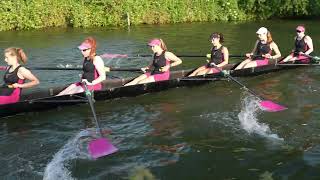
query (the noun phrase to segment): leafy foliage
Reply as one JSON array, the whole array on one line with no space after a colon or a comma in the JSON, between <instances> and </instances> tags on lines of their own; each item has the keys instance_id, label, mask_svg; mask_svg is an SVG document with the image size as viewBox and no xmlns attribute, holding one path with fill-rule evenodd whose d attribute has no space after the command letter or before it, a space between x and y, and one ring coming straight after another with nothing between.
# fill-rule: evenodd
<instances>
[{"instance_id":1,"label":"leafy foliage","mask_svg":"<svg viewBox=\"0 0 320 180\"><path fill-rule=\"evenodd\" d=\"M259 19L266 19L274 17L309 16L320 16L320 0L160 0L156 1L144 0L0 0L0 31L7 30L33 29L62 26L83 27L116 26L126 26L129 18L131 24L149 24L172 23L204 21L239 21Z\"/></svg>"}]
</instances>

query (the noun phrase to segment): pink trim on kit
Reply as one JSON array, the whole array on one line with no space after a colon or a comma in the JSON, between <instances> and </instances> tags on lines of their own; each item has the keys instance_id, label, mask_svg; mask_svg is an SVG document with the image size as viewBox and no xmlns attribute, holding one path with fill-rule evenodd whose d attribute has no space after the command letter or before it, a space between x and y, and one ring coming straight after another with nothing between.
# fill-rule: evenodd
<instances>
[{"instance_id":1,"label":"pink trim on kit","mask_svg":"<svg viewBox=\"0 0 320 180\"><path fill-rule=\"evenodd\" d=\"M15 88L11 95L7 96L0 96L0 105L6 104L10 104L18 102L20 100L21 88ZM24 80L20 79L19 78L18 84L23 84Z\"/></svg>"},{"instance_id":2,"label":"pink trim on kit","mask_svg":"<svg viewBox=\"0 0 320 180\"><path fill-rule=\"evenodd\" d=\"M261 59L255 60L255 61L257 65L257 67L262 66L268 65L269 63L268 59L266 57L265 59Z\"/></svg>"},{"instance_id":3,"label":"pink trim on kit","mask_svg":"<svg viewBox=\"0 0 320 180\"><path fill-rule=\"evenodd\" d=\"M169 80L170 78L170 67L168 70L160 74L156 74L152 75L151 74L150 72L144 74L148 77L153 77L155 81L156 82L160 81ZM166 65L169 65L170 63L170 61L166 60Z\"/></svg>"}]
</instances>

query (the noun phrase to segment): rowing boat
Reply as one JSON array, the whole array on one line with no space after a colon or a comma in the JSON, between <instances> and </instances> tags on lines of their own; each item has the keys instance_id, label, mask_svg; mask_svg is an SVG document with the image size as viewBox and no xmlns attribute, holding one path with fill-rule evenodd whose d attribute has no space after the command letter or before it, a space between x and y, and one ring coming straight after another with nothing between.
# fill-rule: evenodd
<instances>
[{"instance_id":1,"label":"rowing boat","mask_svg":"<svg viewBox=\"0 0 320 180\"><path fill-rule=\"evenodd\" d=\"M222 73L213 74L204 76L200 76L188 78L186 76L194 70L190 69L191 70L186 70L172 71L170 74L170 79L165 81L155 82L130 86L122 86L131 80L133 78L117 79L109 79L104 81L102 90L94 92L94 99L98 101L126 97L132 97L147 93L162 91L172 88L184 86L194 86L204 84L209 82L223 79ZM22 93L20 102L4 105L0 105L0 118L3 117L10 116L22 113L42 111L44 110L53 109L62 106L73 105L87 102L85 95L82 93L72 95L54 96L57 94L67 86L50 88L29 93ZM237 64L228 64L226 67L232 77L254 76L271 72L301 67L306 67L304 66L279 66L272 61L269 65L257 67L235 70L233 70Z\"/></svg>"}]
</instances>

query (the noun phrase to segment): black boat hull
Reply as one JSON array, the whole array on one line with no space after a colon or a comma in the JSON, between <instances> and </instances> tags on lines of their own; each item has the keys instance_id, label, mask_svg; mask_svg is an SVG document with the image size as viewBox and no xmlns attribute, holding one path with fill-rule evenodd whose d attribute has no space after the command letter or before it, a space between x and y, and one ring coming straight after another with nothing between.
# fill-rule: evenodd
<instances>
[{"instance_id":1,"label":"black boat hull","mask_svg":"<svg viewBox=\"0 0 320 180\"><path fill-rule=\"evenodd\" d=\"M199 80L189 80L185 77L193 70L183 70L179 71L172 71L170 75L170 80L130 86L122 86L132 79L111 79L103 82L103 90L94 92L94 96L95 100L99 101L112 99L126 97L134 97L143 94L157 92L173 88L184 86L195 86L222 79L221 74L217 74L204 76L192 77ZM23 94L21 97L21 101L16 103L4 105L0 105L0 118L3 117L15 115L21 113L42 111L56 108L60 106L64 106L73 105L86 102L85 95L81 93L73 95L55 96L60 91L66 87L51 88L27 94ZM230 75L234 77L254 76L267 73L300 67L302 66L276 66L274 63L266 66L237 70L231 70L235 66L231 64L226 68L230 70ZM198 79L203 78L203 81Z\"/></svg>"}]
</instances>

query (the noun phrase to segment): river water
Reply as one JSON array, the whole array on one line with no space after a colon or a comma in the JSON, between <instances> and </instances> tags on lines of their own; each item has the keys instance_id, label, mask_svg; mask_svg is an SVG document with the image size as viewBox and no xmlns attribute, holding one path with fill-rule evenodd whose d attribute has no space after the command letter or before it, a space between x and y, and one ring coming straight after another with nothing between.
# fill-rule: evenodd
<instances>
[{"instance_id":1,"label":"river water","mask_svg":"<svg viewBox=\"0 0 320 180\"><path fill-rule=\"evenodd\" d=\"M283 112L271 113L263 111L257 106L257 100L233 83L228 81L214 82L199 87L177 88L157 93L96 103L97 114L103 128L112 130L112 134L107 137L120 149L118 153L93 161L79 144L83 135L94 126L89 106L85 104L48 111L14 116L0 119L0 176L5 179L124 179L140 176L152 176L156 179L309 179L320 179L320 76L319 67L307 67L293 70L278 72L255 77L242 78L239 80L263 96L285 105L289 108ZM158 37L164 38L169 50L177 54L204 55L210 51L209 34L216 31L225 33L225 46L229 47L230 54L239 55L250 52L256 39L255 31L261 26L269 28L283 55L291 50L295 33L295 26L302 23L306 25L308 34L313 38L316 51L320 45L319 22L302 20L274 21L235 24L227 23L200 23L167 25L139 26L128 29L107 29L103 28L85 29L50 29L31 31L20 31L0 32L0 50L12 46L23 47L29 56L29 66L43 66L50 67L71 65L76 66L81 64L81 54L76 48L86 36L94 36L98 41L98 53L122 53L132 56L151 53L146 44L149 38ZM38 88L57 86L77 81L79 72L71 71L38 71L32 71L41 79L41 84ZM127 59L104 59L107 65L121 67L141 67L148 64L149 58L129 58ZM201 58L183 58L184 63L176 69L196 68L206 61ZM122 73L116 72L111 75L126 77L139 75L134 73ZM231 62L239 62L241 59L232 59Z\"/></svg>"}]
</instances>

